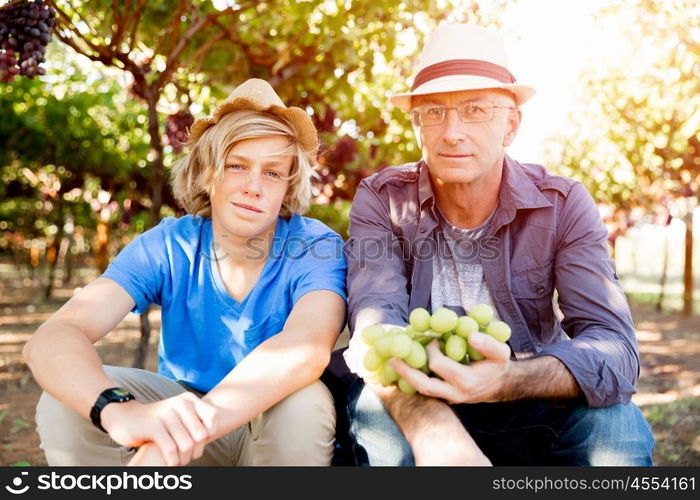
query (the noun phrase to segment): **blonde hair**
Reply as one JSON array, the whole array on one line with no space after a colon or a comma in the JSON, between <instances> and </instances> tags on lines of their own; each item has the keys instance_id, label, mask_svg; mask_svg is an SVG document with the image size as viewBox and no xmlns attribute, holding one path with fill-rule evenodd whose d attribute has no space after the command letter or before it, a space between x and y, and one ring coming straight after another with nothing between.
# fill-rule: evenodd
<instances>
[{"instance_id":1,"label":"blonde hair","mask_svg":"<svg viewBox=\"0 0 700 500\"><path fill-rule=\"evenodd\" d=\"M317 175L313 168L315 164L312 154L304 151L298 142L297 133L291 124L273 114L245 109L233 111L225 115L214 125L208 128L194 143L190 144L190 152L174 164L171 174L171 186L175 199L188 213L204 217L211 217L210 195L223 174L226 155L236 143L248 139L275 136L289 137L291 145L281 153L292 153L294 157L288 179L289 183L279 214L287 218L294 214L303 214L308 210L312 195L312 181Z\"/></svg>"}]
</instances>

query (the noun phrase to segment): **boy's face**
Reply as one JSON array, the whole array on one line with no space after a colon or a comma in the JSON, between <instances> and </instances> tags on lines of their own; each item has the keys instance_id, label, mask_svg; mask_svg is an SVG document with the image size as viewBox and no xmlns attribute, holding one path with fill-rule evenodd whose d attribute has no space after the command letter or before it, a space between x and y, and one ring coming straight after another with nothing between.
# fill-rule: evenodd
<instances>
[{"instance_id":1,"label":"boy's face","mask_svg":"<svg viewBox=\"0 0 700 500\"><path fill-rule=\"evenodd\" d=\"M247 139L237 143L229 150L224 163L224 171L220 181L216 184L210 197L213 225L220 233L241 238L251 238L262 234L274 227L289 185L288 177L293 163L293 155L285 151L291 143L286 137L271 136L261 138Z\"/></svg>"},{"instance_id":2,"label":"boy's face","mask_svg":"<svg viewBox=\"0 0 700 500\"><path fill-rule=\"evenodd\" d=\"M480 122L463 122L454 109L448 111L442 123L438 125L417 127L423 158L427 164L432 176L446 183L471 183L482 177L491 175L496 169L500 168L505 149L513 141L520 123L520 109L511 109L495 108L491 120ZM497 106L516 107L512 98L507 92L497 90L469 90L463 91L416 96L412 99L412 108L435 104L454 108L466 102L481 102L492 103Z\"/></svg>"}]
</instances>

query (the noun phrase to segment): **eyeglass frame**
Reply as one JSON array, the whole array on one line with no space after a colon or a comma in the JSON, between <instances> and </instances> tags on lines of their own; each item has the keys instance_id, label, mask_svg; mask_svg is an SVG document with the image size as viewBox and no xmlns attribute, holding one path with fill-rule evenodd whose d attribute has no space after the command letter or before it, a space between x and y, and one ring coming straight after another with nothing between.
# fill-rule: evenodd
<instances>
[{"instance_id":1,"label":"eyeglass frame","mask_svg":"<svg viewBox=\"0 0 700 500\"><path fill-rule=\"evenodd\" d=\"M445 120L449 110L455 110L460 120L464 123L484 123L492 120L495 115L495 109L508 109L513 110L518 108L515 106L506 106L498 105L491 101L487 100L479 100L477 101L467 101L462 103L456 107L448 107L442 104L435 103L422 105L412 109L408 113L413 124L420 127L429 127L441 125ZM473 104L476 103L487 103L491 105L491 114L487 119L481 120L465 120L459 111L459 106L466 104ZM438 107L443 108L442 119L437 123L429 125L421 125L416 118L414 120L414 111L427 107Z\"/></svg>"}]
</instances>

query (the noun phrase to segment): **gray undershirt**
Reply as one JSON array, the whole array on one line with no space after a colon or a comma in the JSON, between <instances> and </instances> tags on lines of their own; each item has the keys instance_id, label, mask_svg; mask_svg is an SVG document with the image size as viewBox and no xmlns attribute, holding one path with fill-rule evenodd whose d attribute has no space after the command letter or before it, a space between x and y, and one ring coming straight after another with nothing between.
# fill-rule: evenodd
<instances>
[{"instance_id":1,"label":"gray undershirt","mask_svg":"<svg viewBox=\"0 0 700 500\"><path fill-rule=\"evenodd\" d=\"M462 315L476 304L487 304L494 306L485 281L483 270L479 256L480 242L488 232L495 213L495 209L484 223L473 229L462 229L452 225L435 205L439 228L437 235L437 255L433 262L433 278L431 296L431 303L433 312L440 307L447 307Z\"/></svg>"}]
</instances>

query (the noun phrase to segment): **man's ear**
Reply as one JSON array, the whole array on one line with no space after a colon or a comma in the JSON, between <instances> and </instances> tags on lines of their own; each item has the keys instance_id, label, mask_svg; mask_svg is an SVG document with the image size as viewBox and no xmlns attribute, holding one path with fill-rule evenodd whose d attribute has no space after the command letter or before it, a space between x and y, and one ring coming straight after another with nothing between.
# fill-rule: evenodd
<instances>
[{"instance_id":1,"label":"man's ear","mask_svg":"<svg viewBox=\"0 0 700 500\"><path fill-rule=\"evenodd\" d=\"M511 111L506 126L503 142L503 146L506 147L512 143L516 136L519 129L522 117L521 108L517 107Z\"/></svg>"}]
</instances>

